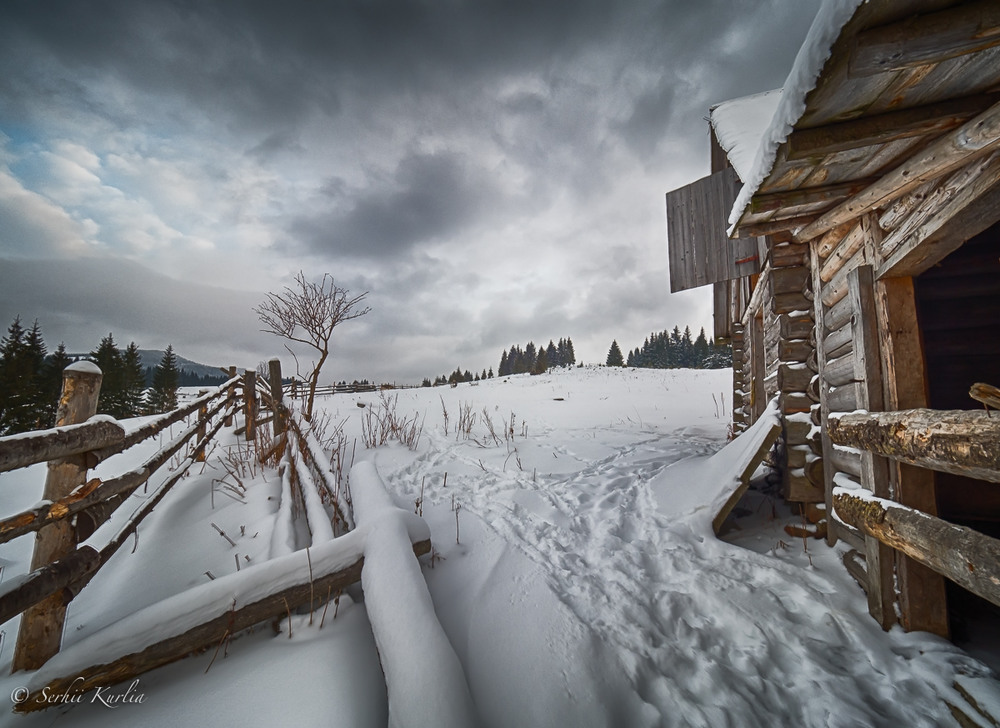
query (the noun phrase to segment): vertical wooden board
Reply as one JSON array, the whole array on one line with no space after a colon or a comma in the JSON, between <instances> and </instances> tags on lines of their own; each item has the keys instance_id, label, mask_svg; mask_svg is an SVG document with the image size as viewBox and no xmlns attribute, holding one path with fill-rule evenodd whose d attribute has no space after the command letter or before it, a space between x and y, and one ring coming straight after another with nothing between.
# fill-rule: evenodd
<instances>
[{"instance_id":1,"label":"vertical wooden board","mask_svg":"<svg viewBox=\"0 0 1000 728\"><path fill-rule=\"evenodd\" d=\"M761 265L756 238L729 239L727 234L729 212L739 192L740 184L734 170L728 168L666 194L668 247L671 291L676 292L753 274L759 271Z\"/></svg>"},{"instance_id":2,"label":"vertical wooden board","mask_svg":"<svg viewBox=\"0 0 1000 728\"><path fill-rule=\"evenodd\" d=\"M853 313L852 322L854 377L858 384L857 407L871 411L882 411L884 406L881 365L878 343L878 328L875 317L871 315L875 310L874 272L872 265L861 265L848 273L848 295ZM869 587L867 591L870 614L886 629L896 622L893 600L894 588L893 581L895 557L893 549L870 536L866 536L865 541ZM876 456L869 452L862 452L861 479L862 487L883 498L890 498L889 464L886 458Z\"/></svg>"},{"instance_id":3,"label":"vertical wooden board","mask_svg":"<svg viewBox=\"0 0 1000 728\"><path fill-rule=\"evenodd\" d=\"M882 278L875 283L875 301L878 327L885 410L913 409L927 406L926 368L916 306L916 298L912 278ZM906 630L920 629L944 636L949 634L944 578L908 557L900 556L897 561L902 622ZM889 486L895 501L936 516L935 474L931 471L892 461L889 466Z\"/></svg>"},{"instance_id":4,"label":"vertical wooden board","mask_svg":"<svg viewBox=\"0 0 1000 728\"><path fill-rule=\"evenodd\" d=\"M732 335L732 321L730 300L732 285L730 281L721 281L713 284L713 303L714 313L713 317L714 327L713 335L715 340L729 340Z\"/></svg>"}]
</instances>

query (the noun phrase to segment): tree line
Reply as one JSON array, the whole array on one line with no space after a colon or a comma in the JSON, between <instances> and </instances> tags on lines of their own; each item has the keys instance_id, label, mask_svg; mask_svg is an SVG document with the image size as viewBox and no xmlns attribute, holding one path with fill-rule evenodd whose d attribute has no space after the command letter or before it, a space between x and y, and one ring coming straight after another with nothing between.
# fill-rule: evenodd
<instances>
[{"instance_id":1,"label":"tree line","mask_svg":"<svg viewBox=\"0 0 1000 728\"><path fill-rule=\"evenodd\" d=\"M620 366L663 369L670 368L718 369L732 366L732 350L730 345L721 344L717 345L707 338L703 327L693 341L689 327L685 327L683 334L677 325L671 331L654 332L646 338L642 346L629 351L626 358L616 340L612 342L606 361L606 366Z\"/></svg>"},{"instance_id":2,"label":"tree line","mask_svg":"<svg viewBox=\"0 0 1000 728\"><path fill-rule=\"evenodd\" d=\"M52 353L48 353L37 319L27 330L17 316L0 342L0 436L51 427L55 424L56 410L61 391L63 369L76 360L67 353L63 342ZM114 342L113 335L109 333L87 357L101 368L103 376L97 411L119 419L146 414L156 414L176 408L180 373L172 346L168 346L159 364L154 368L143 368L138 346L133 341L122 351Z\"/></svg>"},{"instance_id":3,"label":"tree line","mask_svg":"<svg viewBox=\"0 0 1000 728\"><path fill-rule=\"evenodd\" d=\"M558 344L550 340L547 347L538 347L530 340L523 349L516 345L503 352L498 369L498 376L523 373L540 374L551 368L576 365L576 357L571 338L559 338Z\"/></svg>"}]
</instances>

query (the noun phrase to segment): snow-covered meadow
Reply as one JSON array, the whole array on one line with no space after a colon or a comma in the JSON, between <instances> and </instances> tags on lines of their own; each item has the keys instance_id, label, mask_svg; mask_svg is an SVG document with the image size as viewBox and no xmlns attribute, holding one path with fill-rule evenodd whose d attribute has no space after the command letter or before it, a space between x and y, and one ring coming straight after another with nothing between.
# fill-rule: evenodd
<instances>
[{"instance_id":1,"label":"snow-covered meadow","mask_svg":"<svg viewBox=\"0 0 1000 728\"><path fill-rule=\"evenodd\" d=\"M721 541L712 532L710 503L730 476L727 457L708 458L726 445L731 372L600 368L569 369L442 388L327 397L320 404L334 422L342 421L356 462L372 463L400 508L423 513L435 550L420 561L435 613L462 667L479 722L486 726L956 726L946 703L965 705L955 681L996 709L998 689L987 667L943 640L925 634L885 633L867 616L865 596L840 563L840 550L791 538L781 528L795 519L772 493L753 489L740 502ZM216 656L212 650L144 675L115 708L87 693L79 702L24 716L1 712L0 724L31 726L318 725L385 726L390 718L383 673L360 587L355 586L325 616L298 614L280 621L278 634L267 624L235 640ZM281 483L275 471L259 470L249 478L245 498L237 500L219 488L221 445L203 468L178 485L140 529L133 549L122 549L71 605L63 645L102 644L104 630L137 610L220 577L272 558ZM415 450L395 442L368 451L362 442L362 417L386 405L423 423ZM44 465L0 475L0 513L11 514L40 499ZM423 633L381 652L387 670L420 673L435 669L422 655ZM0 696L13 695L31 676L7 676L17 627L15 619L3 626ZM29 536L0 547L4 581L26 570L32 544ZM96 475L122 473L144 454L130 451L102 464ZM379 619L400 619L420 605L383 603ZM106 695L126 694L129 684L106 690ZM230 429L222 445L240 447Z\"/></svg>"}]
</instances>

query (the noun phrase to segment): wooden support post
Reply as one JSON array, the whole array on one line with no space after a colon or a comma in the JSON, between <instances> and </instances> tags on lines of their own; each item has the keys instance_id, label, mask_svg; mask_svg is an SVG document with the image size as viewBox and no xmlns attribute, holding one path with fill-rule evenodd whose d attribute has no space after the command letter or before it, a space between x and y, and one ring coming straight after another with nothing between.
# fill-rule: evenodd
<instances>
[{"instance_id":1,"label":"wooden support post","mask_svg":"<svg viewBox=\"0 0 1000 728\"><path fill-rule=\"evenodd\" d=\"M225 427L233 427L233 422L232 409L227 410L227 414L224 423ZM231 380L235 378L237 374L237 367L233 365L229 367L229 379ZM235 383L230 390L230 396L235 398Z\"/></svg>"},{"instance_id":2,"label":"wooden support post","mask_svg":"<svg viewBox=\"0 0 1000 728\"><path fill-rule=\"evenodd\" d=\"M23 613L12 662L12 671L37 669L59 651L66 608L66 600L63 592L49 596ZM96 365L87 360L69 365L64 371L62 389L57 409L56 426L64 426L84 422L95 414L103 375ZM68 519L46 525L37 532L30 568L35 571L72 553L77 545L76 531ZM77 487L85 483L88 462L83 454L50 461L42 498L54 501L66 497Z\"/></svg>"},{"instance_id":3,"label":"wooden support post","mask_svg":"<svg viewBox=\"0 0 1000 728\"><path fill-rule=\"evenodd\" d=\"M284 433L286 428L282 402L282 377L280 359L274 358L269 361L269 379L272 408L274 413L273 430L275 438Z\"/></svg>"},{"instance_id":4,"label":"wooden support post","mask_svg":"<svg viewBox=\"0 0 1000 728\"><path fill-rule=\"evenodd\" d=\"M203 404L198 410L198 423L195 437L196 443L201 443L204 439L207 431L208 421L208 408L207 404ZM206 456L206 448L202 445L196 445L195 458L195 462L205 462Z\"/></svg>"},{"instance_id":5,"label":"wooden support post","mask_svg":"<svg viewBox=\"0 0 1000 728\"><path fill-rule=\"evenodd\" d=\"M243 384L244 407L245 421L245 436L248 441L254 441L256 434L257 401L256 388L256 371L247 370L244 375Z\"/></svg>"},{"instance_id":6,"label":"wooden support post","mask_svg":"<svg viewBox=\"0 0 1000 728\"><path fill-rule=\"evenodd\" d=\"M853 379L858 382L858 407L870 411L884 410L884 400L877 325L870 312L874 311L874 274L872 266L866 265L853 269L848 276L848 293L854 313L851 326L853 334ZM867 589L869 612L886 631L897 622L894 605L894 554L892 548L870 535L865 536L865 551L869 584ZM883 457L878 457L867 451L862 453L861 478L862 487L883 498L890 497L888 461Z\"/></svg>"},{"instance_id":7,"label":"wooden support post","mask_svg":"<svg viewBox=\"0 0 1000 728\"><path fill-rule=\"evenodd\" d=\"M926 372L920 331L917 319L916 300L912 278L882 278L876 282L875 293L876 315L880 337L880 352L885 410L894 410L927 407ZM949 633L944 578L906 555L897 559L898 584L902 624L908 631L923 630L947 637ZM899 503L936 516L935 475L932 471L893 461L889 464L890 492Z\"/></svg>"}]
</instances>

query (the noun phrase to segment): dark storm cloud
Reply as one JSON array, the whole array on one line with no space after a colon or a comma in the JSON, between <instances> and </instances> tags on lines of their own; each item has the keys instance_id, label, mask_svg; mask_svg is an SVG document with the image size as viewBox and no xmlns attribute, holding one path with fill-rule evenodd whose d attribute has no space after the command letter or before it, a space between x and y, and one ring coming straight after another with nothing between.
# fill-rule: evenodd
<instances>
[{"instance_id":1,"label":"dark storm cloud","mask_svg":"<svg viewBox=\"0 0 1000 728\"><path fill-rule=\"evenodd\" d=\"M348 193L340 179L324 186L332 206L346 206L344 212L326 212L319 205L319 212L297 219L291 226L291 233L310 248L335 254L374 258L407 254L415 244L441 239L458 232L488 211L487 206L493 195L492 185L483 170L474 168L462 155L442 152L430 154L413 153L401 159L391 178L376 180L364 190Z\"/></svg>"}]
</instances>

